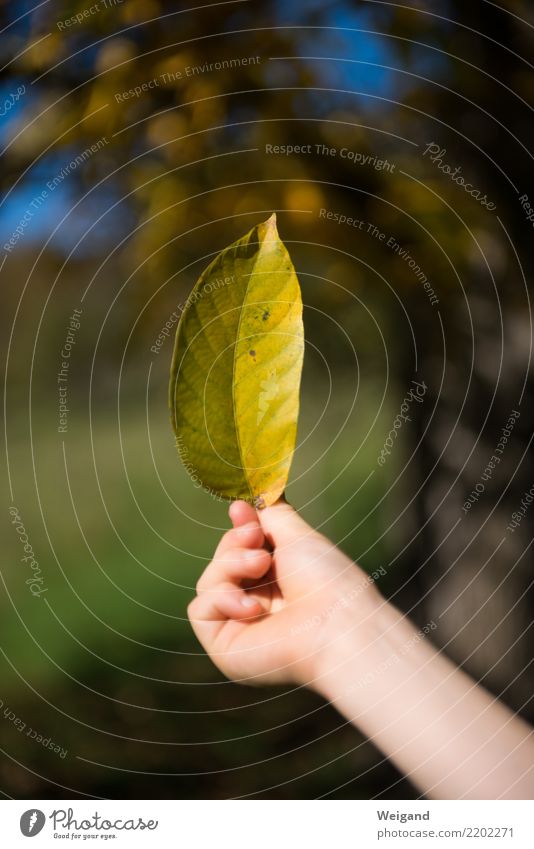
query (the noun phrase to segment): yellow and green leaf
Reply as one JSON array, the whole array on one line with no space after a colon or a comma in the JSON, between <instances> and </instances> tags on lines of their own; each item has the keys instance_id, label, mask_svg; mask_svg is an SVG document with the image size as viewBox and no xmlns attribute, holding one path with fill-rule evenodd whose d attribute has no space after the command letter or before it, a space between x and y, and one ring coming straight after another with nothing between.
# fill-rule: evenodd
<instances>
[{"instance_id":1,"label":"yellow and green leaf","mask_svg":"<svg viewBox=\"0 0 534 849\"><path fill-rule=\"evenodd\" d=\"M275 214L219 254L202 274L186 302L177 331L169 387L169 402L178 450L186 468L208 490L229 499L243 499L258 506L272 505L284 491L295 447L304 343L301 293L294 267L276 228Z\"/></svg>"}]
</instances>

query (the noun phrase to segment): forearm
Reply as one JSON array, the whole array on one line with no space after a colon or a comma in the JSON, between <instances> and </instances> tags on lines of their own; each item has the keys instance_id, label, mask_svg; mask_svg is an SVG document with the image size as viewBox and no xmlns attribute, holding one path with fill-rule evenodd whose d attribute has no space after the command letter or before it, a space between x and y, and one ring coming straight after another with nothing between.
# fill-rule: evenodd
<instances>
[{"instance_id":1,"label":"forearm","mask_svg":"<svg viewBox=\"0 0 534 849\"><path fill-rule=\"evenodd\" d=\"M534 741L532 729L435 649L392 605L382 602L375 614L356 627L346 618L343 628L344 634L330 644L316 681L317 689L372 740L425 795L435 798L534 798Z\"/></svg>"}]
</instances>

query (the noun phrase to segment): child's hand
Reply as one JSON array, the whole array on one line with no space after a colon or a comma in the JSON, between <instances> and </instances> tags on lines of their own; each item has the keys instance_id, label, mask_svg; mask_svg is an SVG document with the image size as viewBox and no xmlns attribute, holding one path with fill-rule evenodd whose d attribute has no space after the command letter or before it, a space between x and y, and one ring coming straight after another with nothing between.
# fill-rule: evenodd
<instances>
[{"instance_id":1,"label":"child's hand","mask_svg":"<svg viewBox=\"0 0 534 849\"><path fill-rule=\"evenodd\" d=\"M355 632L380 604L381 597L364 573L326 538L314 530L285 501L257 512L249 505L242 501L231 504L230 514L234 527L224 535L211 562L197 584L198 595L188 607L188 614L197 637L220 670L230 678L245 683L297 683L313 686L315 678L320 675L330 643L336 643L337 649L345 631Z\"/></svg>"},{"instance_id":2,"label":"child's hand","mask_svg":"<svg viewBox=\"0 0 534 849\"><path fill-rule=\"evenodd\" d=\"M227 676L243 683L294 683L313 687L376 744L426 794L435 798L533 799L534 732L531 727L473 681L440 652L389 602L384 601L368 577L323 536L315 531L284 502L257 512L244 502L235 502L229 510L235 528L224 535L213 560L198 583L198 595L188 609L195 633L216 664Z\"/></svg>"}]
</instances>

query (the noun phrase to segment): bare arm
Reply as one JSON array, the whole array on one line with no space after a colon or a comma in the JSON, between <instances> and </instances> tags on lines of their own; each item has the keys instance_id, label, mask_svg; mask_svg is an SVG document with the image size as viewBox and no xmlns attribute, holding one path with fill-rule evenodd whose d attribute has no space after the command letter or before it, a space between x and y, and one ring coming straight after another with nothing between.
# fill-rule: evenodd
<instances>
[{"instance_id":1,"label":"bare arm","mask_svg":"<svg viewBox=\"0 0 534 849\"><path fill-rule=\"evenodd\" d=\"M368 736L425 795L438 799L477 798L529 799L534 797L534 732L527 724L435 649L426 638L390 604L382 601L370 623L367 644L362 648L352 637L349 623L345 622L346 630L327 650L315 683L316 689Z\"/></svg>"},{"instance_id":2,"label":"bare arm","mask_svg":"<svg viewBox=\"0 0 534 849\"><path fill-rule=\"evenodd\" d=\"M429 797L452 799L534 798L534 736L531 728L433 647L428 639L382 597L367 576L326 538L312 529L288 504L279 504L256 513L249 505L238 501L229 509L235 528L224 535L214 557L201 578L188 612L197 636L215 663L229 678L245 683L296 683L317 690L366 735Z\"/></svg>"}]
</instances>

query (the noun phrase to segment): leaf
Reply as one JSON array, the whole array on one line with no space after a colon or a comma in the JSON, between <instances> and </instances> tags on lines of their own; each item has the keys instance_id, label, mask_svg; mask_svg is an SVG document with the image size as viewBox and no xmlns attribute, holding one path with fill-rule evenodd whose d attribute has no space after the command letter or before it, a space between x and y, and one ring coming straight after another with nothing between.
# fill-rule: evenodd
<instances>
[{"instance_id":1,"label":"leaf","mask_svg":"<svg viewBox=\"0 0 534 849\"><path fill-rule=\"evenodd\" d=\"M272 505L284 491L295 446L304 342L300 286L289 255L277 232L274 214L219 254L200 277L186 303L177 329L169 389L169 402L176 442L182 461L194 481L213 493L232 500L243 499L260 507Z\"/></svg>"}]
</instances>

